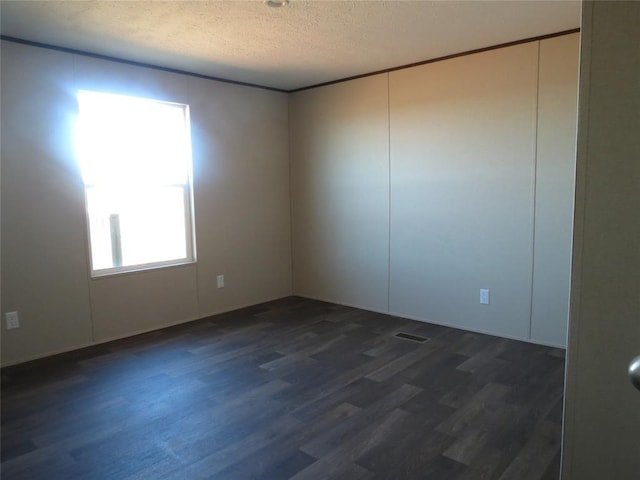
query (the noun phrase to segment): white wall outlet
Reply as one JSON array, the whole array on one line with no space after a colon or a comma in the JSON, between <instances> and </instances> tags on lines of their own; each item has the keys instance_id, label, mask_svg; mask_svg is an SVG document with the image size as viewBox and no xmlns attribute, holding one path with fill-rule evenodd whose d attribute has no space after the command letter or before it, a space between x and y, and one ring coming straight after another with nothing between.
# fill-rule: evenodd
<instances>
[{"instance_id":1,"label":"white wall outlet","mask_svg":"<svg viewBox=\"0 0 640 480\"><path fill-rule=\"evenodd\" d=\"M489 303L489 289L480 289L480 304L484 304L488 305Z\"/></svg>"},{"instance_id":2,"label":"white wall outlet","mask_svg":"<svg viewBox=\"0 0 640 480\"><path fill-rule=\"evenodd\" d=\"M20 323L19 319L18 312L14 311L13 312L9 312L5 313L6 326L7 330L19 328L20 327Z\"/></svg>"},{"instance_id":3,"label":"white wall outlet","mask_svg":"<svg viewBox=\"0 0 640 480\"><path fill-rule=\"evenodd\" d=\"M224 277L224 275L217 275L217 288L224 288L225 284Z\"/></svg>"}]
</instances>

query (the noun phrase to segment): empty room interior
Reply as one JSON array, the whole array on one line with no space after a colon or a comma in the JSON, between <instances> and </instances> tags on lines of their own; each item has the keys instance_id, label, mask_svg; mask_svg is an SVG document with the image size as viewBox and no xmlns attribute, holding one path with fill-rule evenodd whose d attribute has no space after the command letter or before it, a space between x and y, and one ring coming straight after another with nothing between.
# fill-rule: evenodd
<instances>
[{"instance_id":1,"label":"empty room interior","mask_svg":"<svg viewBox=\"0 0 640 480\"><path fill-rule=\"evenodd\" d=\"M257 1L239 2L1 2L1 249L2 479L280 479L633 480L640 470L640 117L640 2L520 1Z\"/></svg>"}]
</instances>

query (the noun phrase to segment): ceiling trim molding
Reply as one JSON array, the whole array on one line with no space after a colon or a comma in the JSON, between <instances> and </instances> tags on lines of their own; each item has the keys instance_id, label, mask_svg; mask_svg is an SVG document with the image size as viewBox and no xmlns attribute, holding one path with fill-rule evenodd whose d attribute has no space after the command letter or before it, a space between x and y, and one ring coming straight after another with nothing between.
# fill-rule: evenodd
<instances>
[{"instance_id":1,"label":"ceiling trim molding","mask_svg":"<svg viewBox=\"0 0 640 480\"><path fill-rule=\"evenodd\" d=\"M287 93L294 93L302 91L358 79L405 69L456 58L517 45L548 39L580 32L580 27L568 30L509 42L471 50L427 60L362 74L322 83L290 90Z\"/></svg>"},{"instance_id":2,"label":"ceiling trim molding","mask_svg":"<svg viewBox=\"0 0 640 480\"><path fill-rule=\"evenodd\" d=\"M134 66L146 68L172 73L191 76L204 79L237 85L262 89L284 93L289 93L288 90L256 84L217 77L206 75L188 71L130 60L105 55L97 54L91 52L64 47L19 38L5 35L0 35L0 40L41 48L93 58Z\"/></svg>"},{"instance_id":3,"label":"ceiling trim molding","mask_svg":"<svg viewBox=\"0 0 640 480\"><path fill-rule=\"evenodd\" d=\"M165 72L191 76L208 80L284 93L293 93L367 77L424 65L460 57L518 45L581 32L579 27L569 30L508 42L458 53L413 63L339 79L294 89L288 90L256 84L206 75L188 71L130 60L64 47L43 43L0 34L0 40L67 53L139 67L148 68Z\"/></svg>"}]
</instances>

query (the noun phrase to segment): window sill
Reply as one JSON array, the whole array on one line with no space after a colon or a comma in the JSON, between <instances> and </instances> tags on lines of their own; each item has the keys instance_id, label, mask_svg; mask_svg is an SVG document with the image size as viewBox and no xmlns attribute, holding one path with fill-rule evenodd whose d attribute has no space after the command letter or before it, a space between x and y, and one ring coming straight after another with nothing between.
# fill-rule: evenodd
<instances>
[{"instance_id":1,"label":"window sill","mask_svg":"<svg viewBox=\"0 0 640 480\"><path fill-rule=\"evenodd\" d=\"M91 272L91 280L98 280L116 277L116 276L120 276L140 274L149 273L161 270L186 267L196 265L196 260L190 260L188 261L183 261L176 263L157 265L144 265L137 267L134 266L123 271L107 271Z\"/></svg>"}]
</instances>

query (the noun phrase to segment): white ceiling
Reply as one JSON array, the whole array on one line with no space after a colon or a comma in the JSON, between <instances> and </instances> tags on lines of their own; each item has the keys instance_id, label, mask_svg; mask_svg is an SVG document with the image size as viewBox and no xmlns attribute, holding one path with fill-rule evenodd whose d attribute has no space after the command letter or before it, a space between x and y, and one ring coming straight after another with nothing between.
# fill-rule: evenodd
<instances>
[{"instance_id":1,"label":"white ceiling","mask_svg":"<svg viewBox=\"0 0 640 480\"><path fill-rule=\"evenodd\" d=\"M0 31L2 35L226 79L289 90L508 42L578 28L580 23L580 1L366 1L314 1L290 0L289 5L279 8L268 7L263 0L241 1L0 1Z\"/></svg>"}]
</instances>

